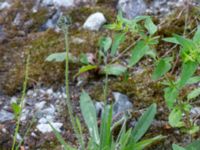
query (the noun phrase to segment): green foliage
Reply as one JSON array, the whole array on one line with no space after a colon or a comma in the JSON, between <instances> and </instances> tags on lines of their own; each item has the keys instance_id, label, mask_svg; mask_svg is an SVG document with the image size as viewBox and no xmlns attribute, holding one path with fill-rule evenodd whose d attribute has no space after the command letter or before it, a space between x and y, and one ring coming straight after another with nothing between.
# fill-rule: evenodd
<instances>
[{"instance_id":1,"label":"green foliage","mask_svg":"<svg viewBox=\"0 0 200 150\"><path fill-rule=\"evenodd\" d=\"M151 124L155 116L156 112L156 104L152 104L147 110L140 118L138 122L133 130L132 135L134 141L136 142L144 135Z\"/></svg>"},{"instance_id":2,"label":"green foliage","mask_svg":"<svg viewBox=\"0 0 200 150\"><path fill-rule=\"evenodd\" d=\"M125 33L117 33L116 35L115 33L114 39L111 50L111 56L114 56L116 53L121 43L123 43L125 40Z\"/></svg>"},{"instance_id":3,"label":"green foliage","mask_svg":"<svg viewBox=\"0 0 200 150\"><path fill-rule=\"evenodd\" d=\"M200 88L199 88L192 90L187 96L188 101L189 100L194 99L200 95Z\"/></svg>"},{"instance_id":4,"label":"green foliage","mask_svg":"<svg viewBox=\"0 0 200 150\"><path fill-rule=\"evenodd\" d=\"M121 75L126 72L127 68L119 64L112 64L110 65L106 65L104 69L105 73L109 75L113 75L117 76Z\"/></svg>"},{"instance_id":5,"label":"green foliage","mask_svg":"<svg viewBox=\"0 0 200 150\"><path fill-rule=\"evenodd\" d=\"M173 144L172 146L173 150L187 150L185 148L178 146L180 145Z\"/></svg>"},{"instance_id":6,"label":"green foliage","mask_svg":"<svg viewBox=\"0 0 200 150\"><path fill-rule=\"evenodd\" d=\"M132 53L131 57L129 61L129 65L130 67L134 65L146 54L149 49L149 47L146 43L145 41L140 41L138 42L137 42L136 46L132 49Z\"/></svg>"},{"instance_id":7,"label":"green foliage","mask_svg":"<svg viewBox=\"0 0 200 150\"><path fill-rule=\"evenodd\" d=\"M53 62L53 61L57 62L61 62L65 61L66 56L66 52L61 52L59 53L54 53L48 56L45 61ZM77 62L77 58L75 57L70 53L68 54L69 56L69 61L74 63Z\"/></svg>"},{"instance_id":8,"label":"green foliage","mask_svg":"<svg viewBox=\"0 0 200 150\"><path fill-rule=\"evenodd\" d=\"M156 62L156 67L153 73L152 78L153 80L157 80L158 79L167 73L171 68L171 63L169 63L173 60L172 59L171 57L168 57L158 60L157 64Z\"/></svg>"},{"instance_id":9,"label":"green foliage","mask_svg":"<svg viewBox=\"0 0 200 150\"><path fill-rule=\"evenodd\" d=\"M94 106L91 100L91 99L87 93L83 91L80 97L80 105L81 111L83 115L83 117L89 130L90 136L94 141L97 144L101 143L100 142L99 134L97 124L96 111Z\"/></svg>"},{"instance_id":10,"label":"green foliage","mask_svg":"<svg viewBox=\"0 0 200 150\"><path fill-rule=\"evenodd\" d=\"M74 76L79 76L81 74L85 72L87 72L91 70L97 69L97 66L95 65L88 65L86 66L82 66L79 70L79 72Z\"/></svg>"}]
</instances>

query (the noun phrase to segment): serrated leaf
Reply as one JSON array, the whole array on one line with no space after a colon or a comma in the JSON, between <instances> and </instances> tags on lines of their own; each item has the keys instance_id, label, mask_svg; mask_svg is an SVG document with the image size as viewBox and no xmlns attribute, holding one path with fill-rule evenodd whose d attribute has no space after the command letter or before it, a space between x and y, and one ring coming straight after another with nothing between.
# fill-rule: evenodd
<instances>
[{"instance_id":1,"label":"serrated leaf","mask_svg":"<svg viewBox=\"0 0 200 150\"><path fill-rule=\"evenodd\" d=\"M184 126L184 123L181 121L183 112L182 112L180 107L178 106L177 106L174 108L173 109L170 114L168 118L169 120L169 124L173 127L180 127Z\"/></svg>"},{"instance_id":2,"label":"serrated leaf","mask_svg":"<svg viewBox=\"0 0 200 150\"><path fill-rule=\"evenodd\" d=\"M87 93L83 91L81 94L80 99L80 106L83 117L86 124L88 128L91 138L95 140L93 141L97 144L101 143L100 142L99 134L98 130L96 114L96 110L94 105L90 97Z\"/></svg>"},{"instance_id":3,"label":"serrated leaf","mask_svg":"<svg viewBox=\"0 0 200 150\"><path fill-rule=\"evenodd\" d=\"M92 70L96 69L98 67L95 65L88 65L86 66L82 66L79 70L77 74L76 73L75 77L80 75L81 74L89 71Z\"/></svg>"},{"instance_id":4,"label":"serrated leaf","mask_svg":"<svg viewBox=\"0 0 200 150\"><path fill-rule=\"evenodd\" d=\"M113 64L105 66L104 71L106 73L109 75L113 75L118 76L123 74L127 69L127 68L119 64Z\"/></svg>"},{"instance_id":5,"label":"serrated leaf","mask_svg":"<svg viewBox=\"0 0 200 150\"><path fill-rule=\"evenodd\" d=\"M171 58L163 58L165 59L160 59L157 63L156 67L153 73L152 78L153 80L157 80L158 79L168 72L171 68L171 62L170 64Z\"/></svg>"},{"instance_id":6,"label":"serrated leaf","mask_svg":"<svg viewBox=\"0 0 200 150\"><path fill-rule=\"evenodd\" d=\"M178 146L180 145L173 144L172 146L173 150L187 150L185 148Z\"/></svg>"},{"instance_id":7,"label":"serrated leaf","mask_svg":"<svg viewBox=\"0 0 200 150\"><path fill-rule=\"evenodd\" d=\"M120 44L125 41L125 33L117 33L119 34L115 34L114 39L111 50L111 56L114 56L116 53Z\"/></svg>"},{"instance_id":8,"label":"serrated leaf","mask_svg":"<svg viewBox=\"0 0 200 150\"><path fill-rule=\"evenodd\" d=\"M66 52L60 52L58 53L54 53L48 56L45 60L45 61L49 61L49 62L53 61L57 62L61 62L65 61L66 56ZM69 61L71 62L75 62L73 63L77 62L76 56L75 58L70 52L69 54Z\"/></svg>"},{"instance_id":9,"label":"serrated leaf","mask_svg":"<svg viewBox=\"0 0 200 150\"><path fill-rule=\"evenodd\" d=\"M130 67L136 64L146 53L149 49L149 46L144 42L146 41L140 41L138 42L137 42L136 46L132 49L132 53L131 57L129 61L129 67Z\"/></svg>"},{"instance_id":10,"label":"serrated leaf","mask_svg":"<svg viewBox=\"0 0 200 150\"><path fill-rule=\"evenodd\" d=\"M187 99L189 100L197 98L200 94L200 88L198 88L193 90L188 94Z\"/></svg>"},{"instance_id":11,"label":"serrated leaf","mask_svg":"<svg viewBox=\"0 0 200 150\"><path fill-rule=\"evenodd\" d=\"M181 74L180 76L179 87L182 88L187 82L195 72L197 68L198 64L197 66L197 63L189 61L190 62L183 63L182 68Z\"/></svg>"},{"instance_id":12,"label":"serrated leaf","mask_svg":"<svg viewBox=\"0 0 200 150\"><path fill-rule=\"evenodd\" d=\"M152 35L156 33L157 31L157 26L155 25L150 17L148 17L145 21L145 27L148 31L150 35Z\"/></svg>"},{"instance_id":13,"label":"serrated leaf","mask_svg":"<svg viewBox=\"0 0 200 150\"><path fill-rule=\"evenodd\" d=\"M166 38L161 39L166 42L177 44L180 44L176 38L174 37L170 37Z\"/></svg>"},{"instance_id":14,"label":"serrated leaf","mask_svg":"<svg viewBox=\"0 0 200 150\"><path fill-rule=\"evenodd\" d=\"M133 128L132 137L134 142L136 142L141 139L141 138L146 132L150 126L155 116L156 112L156 106L157 108L156 104L152 104L143 114L139 119L139 120L136 125L134 129Z\"/></svg>"}]
</instances>

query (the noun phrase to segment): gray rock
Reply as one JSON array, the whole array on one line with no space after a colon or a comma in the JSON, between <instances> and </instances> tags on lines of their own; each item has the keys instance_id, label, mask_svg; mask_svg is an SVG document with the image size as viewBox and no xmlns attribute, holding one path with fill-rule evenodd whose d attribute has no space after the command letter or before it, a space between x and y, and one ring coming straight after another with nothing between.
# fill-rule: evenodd
<instances>
[{"instance_id":1,"label":"gray rock","mask_svg":"<svg viewBox=\"0 0 200 150\"><path fill-rule=\"evenodd\" d=\"M118 113L127 112L125 111L129 110L131 111L133 108L133 104L132 104L127 96L118 92L113 92L113 94L115 101L113 105L113 115L120 114Z\"/></svg>"},{"instance_id":2,"label":"gray rock","mask_svg":"<svg viewBox=\"0 0 200 150\"><path fill-rule=\"evenodd\" d=\"M0 113L0 123L2 123L6 121L9 121L14 119L14 114L4 110L1 110Z\"/></svg>"},{"instance_id":3,"label":"gray rock","mask_svg":"<svg viewBox=\"0 0 200 150\"><path fill-rule=\"evenodd\" d=\"M40 110L43 109L46 103L45 101L41 101L41 102L35 104L35 108L36 110Z\"/></svg>"},{"instance_id":4,"label":"gray rock","mask_svg":"<svg viewBox=\"0 0 200 150\"><path fill-rule=\"evenodd\" d=\"M118 3L118 7L117 5L118 10L121 10L126 18L131 19L135 18L136 16L144 14L146 12L147 6L145 2L143 1L145 0L119 0Z\"/></svg>"},{"instance_id":5,"label":"gray rock","mask_svg":"<svg viewBox=\"0 0 200 150\"><path fill-rule=\"evenodd\" d=\"M87 29L93 31L98 31L105 22L106 24L106 19L102 13L101 12L97 12L93 14L88 17L83 26L84 29Z\"/></svg>"},{"instance_id":6,"label":"gray rock","mask_svg":"<svg viewBox=\"0 0 200 150\"><path fill-rule=\"evenodd\" d=\"M52 29L56 29L57 25L57 22L59 18L62 14L62 12L58 10L47 20L47 22L42 25L40 29L40 31L44 31L50 28Z\"/></svg>"}]
</instances>

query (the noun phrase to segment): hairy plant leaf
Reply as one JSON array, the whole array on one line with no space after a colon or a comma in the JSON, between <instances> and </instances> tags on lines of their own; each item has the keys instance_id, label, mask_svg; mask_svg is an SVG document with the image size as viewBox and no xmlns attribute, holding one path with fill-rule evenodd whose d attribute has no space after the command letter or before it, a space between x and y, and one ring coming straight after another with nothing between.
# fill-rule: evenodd
<instances>
[{"instance_id":1,"label":"hairy plant leaf","mask_svg":"<svg viewBox=\"0 0 200 150\"><path fill-rule=\"evenodd\" d=\"M105 66L104 71L106 73L109 75L113 75L118 76L124 73L127 69L127 68L119 64L113 64Z\"/></svg>"},{"instance_id":2,"label":"hairy plant leaf","mask_svg":"<svg viewBox=\"0 0 200 150\"><path fill-rule=\"evenodd\" d=\"M200 94L200 88L197 88L193 90L188 94L187 99L189 100L197 98Z\"/></svg>"},{"instance_id":3,"label":"hairy plant leaf","mask_svg":"<svg viewBox=\"0 0 200 150\"><path fill-rule=\"evenodd\" d=\"M180 127L184 126L184 123L181 121L183 112L182 111L180 107L178 106L174 107L173 109L170 113L169 118L168 116L169 122L169 124L173 127Z\"/></svg>"},{"instance_id":4,"label":"hairy plant leaf","mask_svg":"<svg viewBox=\"0 0 200 150\"><path fill-rule=\"evenodd\" d=\"M174 104L175 103L179 93L179 90L175 87L168 87L164 89L164 96L166 103L169 108L172 108Z\"/></svg>"},{"instance_id":5,"label":"hairy plant leaf","mask_svg":"<svg viewBox=\"0 0 200 150\"><path fill-rule=\"evenodd\" d=\"M170 61L173 59L169 58L163 58L165 59L160 59L157 64L152 76L152 79L155 80L159 79L161 77L171 69L171 65Z\"/></svg>"},{"instance_id":6,"label":"hairy plant leaf","mask_svg":"<svg viewBox=\"0 0 200 150\"><path fill-rule=\"evenodd\" d=\"M119 34L115 34L114 39L114 41L112 45L111 52L111 56L114 56L116 53L118 49L120 44L125 41L125 35L127 34L123 33L117 33Z\"/></svg>"},{"instance_id":7,"label":"hairy plant leaf","mask_svg":"<svg viewBox=\"0 0 200 150\"><path fill-rule=\"evenodd\" d=\"M57 62L61 62L65 61L66 56L66 52L60 52L58 53L54 53L48 56L45 60L45 61L49 61L49 62L53 61ZM69 56L69 61L71 62L75 62L73 63L77 62L77 58L75 57L70 53L68 54Z\"/></svg>"},{"instance_id":8,"label":"hairy plant leaf","mask_svg":"<svg viewBox=\"0 0 200 150\"><path fill-rule=\"evenodd\" d=\"M144 42L146 41L140 41L138 42L137 42L136 46L132 49L132 53L131 57L129 61L129 67L130 67L136 64L146 53L149 49L149 46Z\"/></svg>"},{"instance_id":9,"label":"hairy plant leaf","mask_svg":"<svg viewBox=\"0 0 200 150\"><path fill-rule=\"evenodd\" d=\"M108 105L107 105L104 110L103 113L101 120L100 136L101 141L100 145L100 149L102 149L109 150L111 146L112 142L111 144L112 141L111 140L112 137L111 136L112 132L111 131L112 115L112 107Z\"/></svg>"},{"instance_id":10,"label":"hairy plant leaf","mask_svg":"<svg viewBox=\"0 0 200 150\"><path fill-rule=\"evenodd\" d=\"M144 113L139 119L139 120L136 125L134 129L133 130L132 135L133 141L137 142L139 140L141 140L139 139L143 136L150 126L155 116L156 112L156 106L157 108L156 104L152 104Z\"/></svg>"},{"instance_id":11,"label":"hairy plant leaf","mask_svg":"<svg viewBox=\"0 0 200 150\"><path fill-rule=\"evenodd\" d=\"M166 42L177 44L180 44L176 38L174 37L170 37L166 38L161 39Z\"/></svg>"},{"instance_id":12,"label":"hairy plant leaf","mask_svg":"<svg viewBox=\"0 0 200 150\"><path fill-rule=\"evenodd\" d=\"M197 68L198 64L197 66L197 63L189 61L190 62L183 63L182 67L182 71L180 76L179 87L182 88L187 82L195 72Z\"/></svg>"},{"instance_id":13,"label":"hairy plant leaf","mask_svg":"<svg viewBox=\"0 0 200 150\"><path fill-rule=\"evenodd\" d=\"M79 71L75 76L75 77L78 76L83 73L88 71L96 69L98 67L95 65L89 65L85 66L82 66L79 70Z\"/></svg>"},{"instance_id":14,"label":"hairy plant leaf","mask_svg":"<svg viewBox=\"0 0 200 150\"><path fill-rule=\"evenodd\" d=\"M83 91L81 94L80 99L80 106L82 114L89 131L91 138L94 139L95 143L97 144L101 143L100 142L99 134L97 124L96 111L95 107L90 97L87 93Z\"/></svg>"},{"instance_id":15,"label":"hairy plant leaf","mask_svg":"<svg viewBox=\"0 0 200 150\"><path fill-rule=\"evenodd\" d=\"M88 59L86 54L82 53L80 56L80 62L83 64L88 65L89 63Z\"/></svg>"},{"instance_id":16,"label":"hairy plant leaf","mask_svg":"<svg viewBox=\"0 0 200 150\"><path fill-rule=\"evenodd\" d=\"M148 31L150 35L151 35L155 34L157 30L157 26L155 25L150 17L148 17L145 21L145 27Z\"/></svg>"},{"instance_id":17,"label":"hairy plant leaf","mask_svg":"<svg viewBox=\"0 0 200 150\"><path fill-rule=\"evenodd\" d=\"M173 144L172 146L173 150L187 150L185 148L178 146L180 145Z\"/></svg>"}]
</instances>

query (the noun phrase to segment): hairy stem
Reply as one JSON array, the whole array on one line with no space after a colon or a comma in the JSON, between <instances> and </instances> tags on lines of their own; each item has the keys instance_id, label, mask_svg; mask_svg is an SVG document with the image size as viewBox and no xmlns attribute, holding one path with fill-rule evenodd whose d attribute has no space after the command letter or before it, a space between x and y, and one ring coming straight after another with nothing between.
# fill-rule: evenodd
<instances>
[{"instance_id":1,"label":"hairy stem","mask_svg":"<svg viewBox=\"0 0 200 150\"><path fill-rule=\"evenodd\" d=\"M16 143L17 135L19 131L20 121L22 113L23 107L24 109L25 101L25 97L27 86L28 81L29 67L30 58L30 54L29 53L26 61L25 74L25 79L23 85L22 95L20 99L20 103L19 105L21 110L18 116L17 115L17 120L14 136L12 146L12 150L16 149L15 148Z\"/></svg>"}]
</instances>

